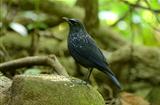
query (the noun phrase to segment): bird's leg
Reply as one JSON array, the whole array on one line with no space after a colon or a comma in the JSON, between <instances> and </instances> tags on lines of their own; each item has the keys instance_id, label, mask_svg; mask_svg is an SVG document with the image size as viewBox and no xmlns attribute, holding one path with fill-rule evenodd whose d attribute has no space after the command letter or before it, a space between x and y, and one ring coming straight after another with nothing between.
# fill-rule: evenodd
<instances>
[{"instance_id":1,"label":"bird's leg","mask_svg":"<svg viewBox=\"0 0 160 105\"><path fill-rule=\"evenodd\" d=\"M90 68L88 69L89 71L85 80L86 80L87 83L89 83L89 79L91 74L93 70L93 68Z\"/></svg>"},{"instance_id":2,"label":"bird's leg","mask_svg":"<svg viewBox=\"0 0 160 105\"><path fill-rule=\"evenodd\" d=\"M90 76L93 70L93 68L90 68L87 76L87 80L89 81Z\"/></svg>"}]
</instances>

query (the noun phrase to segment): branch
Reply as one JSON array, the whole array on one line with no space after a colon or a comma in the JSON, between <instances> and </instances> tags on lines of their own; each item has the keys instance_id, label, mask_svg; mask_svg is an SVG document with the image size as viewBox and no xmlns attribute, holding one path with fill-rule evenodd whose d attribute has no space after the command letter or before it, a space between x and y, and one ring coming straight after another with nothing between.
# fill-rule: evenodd
<instances>
[{"instance_id":1,"label":"branch","mask_svg":"<svg viewBox=\"0 0 160 105\"><path fill-rule=\"evenodd\" d=\"M55 55L51 55L47 56L39 56L27 57L14 60L6 62L0 64L0 71L4 72L4 71L16 69L24 67L38 65L49 66L53 68L54 68L55 71L60 75L69 76L65 69L60 63L56 57Z\"/></svg>"},{"instance_id":2,"label":"branch","mask_svg":"<svg viewBox=\"0 0 160 105\"><path fill-rule=\"evenodd\" d=\"M120 48L125 45L130 43L124 39L119 35L117 35L119 34L113 31L112 30L111 28L107 27L100 27L99 29L95 30L94 29L95 36L92 37L96 37L94 38L98 40L96 41L98 41L103 45L105 45L101 48L107 49L105 48L110 48L114 50Z\"/></svg>"},{"instance_id":3,"label":"branch","mask_svg":"<svg viewBox=\"0 0 160 105\"><path fill-rule=\"evenodd\" d=\"M55 16L55 15L61 18L62 17L70 17L74 18L83 19L84 15L84 11L81 8L77 7L70 7L64 3L61 2L57 0L53 1L47 0L44 2L43 0L39 0L39 7L42 12L49 14L53 16ZM28 10L35 10L35 4L36 0L7 0L5 1L6 3L11 1L12 3L12 5L10 6L15 7L20 7L21 9ZM62 19L61 20L62 22Z\"/></svg>"},{"instance_id":4,"label":"branch","mask_svg":"<svg viewBox=\"0 0 160 105\"><path fill-rule=\"evenodd\" d=\"M113 27L118 24L121 20L125 19L132 10L133 12L133 10L135 7L130 8L132 7L127 7L129 8L124 14L124 15L119 18L116 22L111 25L111 27ZM137 0L135 5L137 5L140 1L141 0Z\"/></svg>"},{"instance_id":5,"label":"branch","mask_svg":"<svg viewBox=\"0 0 160 105\"><path fill-rule=\"evenodd\" d=\"M90 32L88 33L92 33L91 30L92 32L93 28L96 28L96 30L98 26L99 28L99 24L98 11L98 7L99 9L98 4L98 0L86 0L88 1L84 0L83 1L85 11L85 15L84 22L88 31Z\"/></svg>"},{"instance_id":6,"label":"branch","mask_svg":"<svg viewBox=\"0 0 160 105\"><path fill-rule=\"evenodd\" d=\"M144 6L138 4L134 4L127 1L121 1L130 6L139 8L147 10L152 11L156 13L160 13L160 9L152 9L148 7L144 7Z\"/></svg>"},{"instance_id":7,"label":"branch","mask_svg":"<svg viewBox=\"0 0 160 105\"><path fill-rule=\"evenodd\" d=\"M129 10L125 12L124 15L119 18L116 22L109 26L114 27L115 26L121 21L127 17L130 11L131 10Z\"/></svg>"},{"instance_id":8,"label":"branch","mask_svg":"<svg viewBox=\"0 0 160 105\"><path fill-rule=\"evenodd\" d=\"M160 21L158 17L155 13L156 12L152 11L153 13L153 15L154 13L158 23L160 23ZM151 9L152 9L148 1L146 0L145 1L145 2L150 10Z\"/></svg>"},{"instance_id":9,"label":"branch","mask_svg":"<svg viewBox=\"0 0 160 105\"><path fill-rule=\"evenodd\" d=\"M159 80L155 79L159 77L160 59L160 49L159 49L155 47L154 48L142 46L125 46L112 53L110 57L109 58L109 64L111 65L112 69L119 78L126 82L127 78L128 77L123 77L125 76L120 74L123 73L121 70L128 70L125 72L130 72L131 69L135 71L135 72L130 75L129 75L130 77L139 78L139 77L147 79L153 79L157 82L160 82L160 78ZM132 54L132 59L131 56L131 52ZM136 73L137 70L138 73ZM130 63L131 62L133 63Z\"/></svg>"}]
</instances>

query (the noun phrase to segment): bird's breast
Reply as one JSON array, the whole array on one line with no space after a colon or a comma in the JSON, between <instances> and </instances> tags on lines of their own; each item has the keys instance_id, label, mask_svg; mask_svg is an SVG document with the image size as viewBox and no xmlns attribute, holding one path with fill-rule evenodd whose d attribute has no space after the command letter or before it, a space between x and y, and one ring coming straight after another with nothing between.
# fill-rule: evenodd
<instances>
[{"instance_id":1,"label":"bird's breast","mask_svg":"<svg viewBox=\"0 0 160 105\"><path fill-rule=\"evenodd\" d=\"M88 45L88 36L86 35L75 34L71 34L68 39L68 45L71 45L76 48L81 48L85 46L87 43Z\"/></svg>"}]
</instances>

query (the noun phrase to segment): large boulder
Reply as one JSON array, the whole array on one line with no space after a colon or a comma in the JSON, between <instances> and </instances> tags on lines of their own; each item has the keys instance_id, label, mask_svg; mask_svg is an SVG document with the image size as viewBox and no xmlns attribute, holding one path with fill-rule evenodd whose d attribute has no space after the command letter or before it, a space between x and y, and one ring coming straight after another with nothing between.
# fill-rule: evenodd
<instances>
[{"instance_id":1,"label":"large boulder","mask_svg":"<svg viewBox=\"0 0 160 105\"><path fill-rule=\"evenodd\" d=\"M11 79L8 78L2 75L0 71L0 105L7 105L9 99L8 95L9 97L9 88L10 88L12 83Z\"/></svg>"},{"instance_id":2,"label":"large boulder","mask_svg":"<svg viewBox=\"0 0 160 105\"><path fill-rule=\"evenodd\" d=\"M87 84L83 81L78 79L67 77L55 75L40 75L36 76L26 75L19 75L14 78L13 83L11 87L11 97L9 102L8 105L103 105L105 104L103 99L102 97L96 89Z\"/></svg>"}]
</instances>

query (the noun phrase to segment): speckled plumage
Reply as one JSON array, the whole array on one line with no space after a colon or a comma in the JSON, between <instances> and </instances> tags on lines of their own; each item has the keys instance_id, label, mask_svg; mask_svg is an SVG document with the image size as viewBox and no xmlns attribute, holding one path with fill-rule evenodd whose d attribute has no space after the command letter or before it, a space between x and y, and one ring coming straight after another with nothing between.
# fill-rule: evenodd
<instances>
[{"instance_id":1,"label":"speckled plumage","mask_svg":"<svg viewBox=\"0 0 160 105\"><path fill-rule=\"evenodd\" d=\"M95 42L90 36L87 32L83 25L79 20L75 19L71 19L65 18L65 20L69 23L70 29L68 39L68 47L69 51L72 56L78 63L87 68L96 68L109 76L110 78L115 84L118 88L121 88L120 84L116 78L113 72L112 72L108 66L108 65L104 56L100 50L97 46Z\"/></svg>"}]
</instances>

